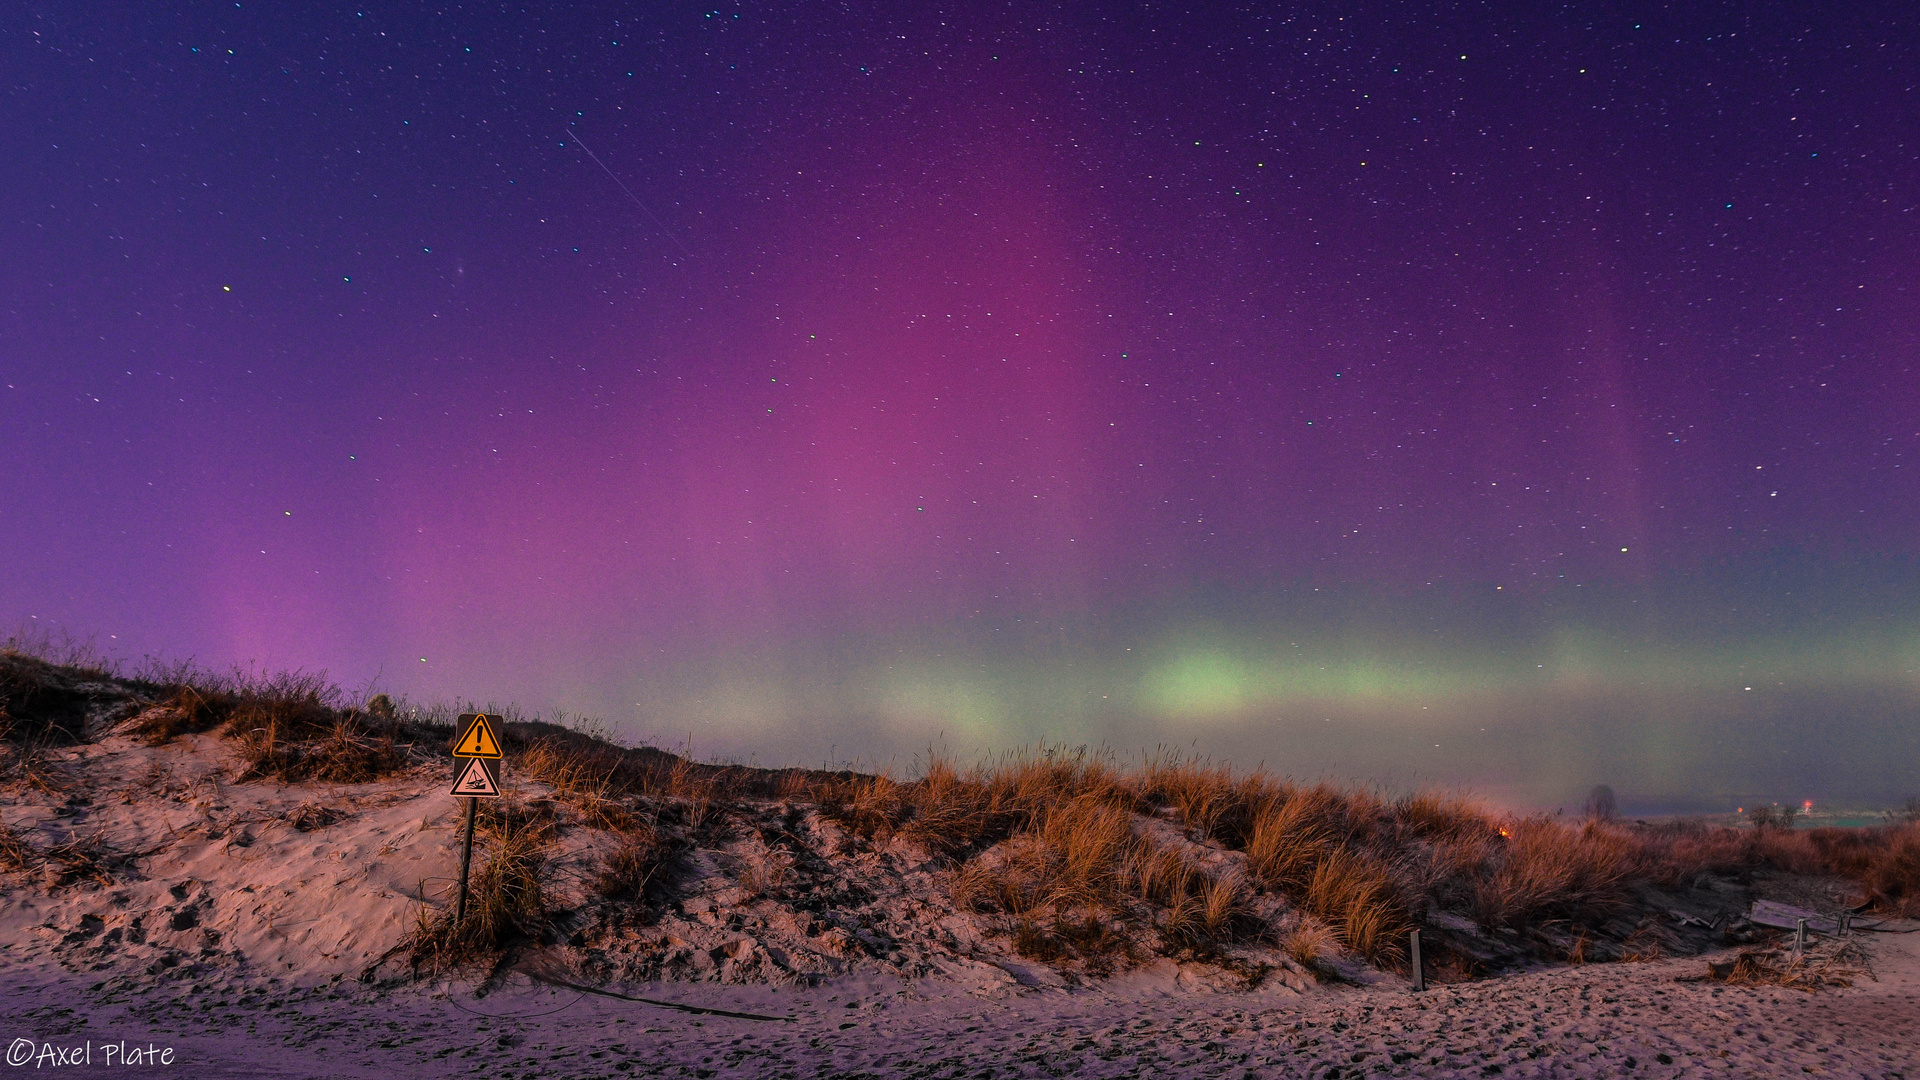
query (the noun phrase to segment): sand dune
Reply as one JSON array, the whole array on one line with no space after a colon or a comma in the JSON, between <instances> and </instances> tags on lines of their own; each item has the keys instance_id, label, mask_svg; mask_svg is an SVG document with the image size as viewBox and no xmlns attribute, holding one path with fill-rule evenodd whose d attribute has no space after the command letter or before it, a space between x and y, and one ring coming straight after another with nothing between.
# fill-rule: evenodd
<instances>
[{"instance_id":1,"label":"sand dune","mask_svg":"<svg viewBox=\"0 0 1920 1080\"><path fill-rule=\"evenodd\" d=\"M1848 945L1854 985L1809 992L1704 979L1730 953L1579 966L1530 962L1498 933L1434 911L1429 926L1453 946L1507 959L1508 972L1410 992L1405 974L1339 950L1307 963L1261 932L1197 951L1144 943L1097 970L1070 955L1040 960L1019 945L1008 918L955 902L954 869L908 837L866 838L810 806L772 797L731 807L727 827L698 831L645 904L611 902L594 883L622 838L549 784L512 780L522 811L553 826L543 868L553 919L545 931L480 964L416 966L409 936L444 910L456 868L459 813L442 749L416 746L389 775L366 783L239 781L249 768L232 738L206 732L142 738L156 706L128 684L67 674L61 686L86 707L85 736L14 750L0 803L13 845L0 873L0 1036L15 1067L138 1065L204 1076L514 1075L521 1076L1331 1076L1920 1075L1920 935L1877 933L1815 942L1816 957ZM1725 914L1762 895L1797 903L1834 895L1832 881L1763 874L1742 884L1705 882L1674 903L1693 907L1641 915L1636 935L1658 920L1669 955L1730 933ZM1150 814L1131 828L1214 875L1240 874L1246 856ZM1301 918L1282 896L1258 894L1244 917L1279 926ZM677 1011L637 998L772 1019ZM661 806L660 821L692 810Z\"/></svg>"}]
</instances>

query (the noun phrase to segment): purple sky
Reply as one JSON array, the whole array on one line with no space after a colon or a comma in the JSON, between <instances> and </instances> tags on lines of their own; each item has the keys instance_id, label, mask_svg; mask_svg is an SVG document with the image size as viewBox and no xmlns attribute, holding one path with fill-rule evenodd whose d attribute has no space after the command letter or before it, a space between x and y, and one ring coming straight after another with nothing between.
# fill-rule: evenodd
<instances>
[{"instance_id":1,"label":"purple sky","mask_svg":"<svg viewBox=\"0 0 1920 1080\"><path fill-rule=\"evenodd\" d=\"M1517 16L1496 6L1350 5L1300 17L1141 5L472 5L429 14L404 4L37 4L1 13L0 418L9 434L0 482L0 618L98 636L116 654L326 670L351 687L597 715L623 735L761 763L896 762L939 742L961 755L1049 738L1135 751L1161 742L1298 775L1467 784L1521 804L1556 805L1610 781L1630 807L1895 797L1920 784L1920 139L1919 33L1908 5L1581 5Z\"/></svg>"}]
</instances>

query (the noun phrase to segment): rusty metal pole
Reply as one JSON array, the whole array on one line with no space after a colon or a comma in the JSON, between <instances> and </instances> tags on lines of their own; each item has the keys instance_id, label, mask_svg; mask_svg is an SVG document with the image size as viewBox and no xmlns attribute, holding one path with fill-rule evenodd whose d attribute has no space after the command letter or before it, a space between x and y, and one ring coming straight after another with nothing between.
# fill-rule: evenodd
<instances>
[{"instance_id":1,"label":"rusty metal pole","mask_svg":"<svg viewBox=\"0 0 1920 1080\"><path fill-rule=\"evenodd\" d=\"M469 895L469 876L475 826L477 798L466 798L467 804L458 897L455 922L456 926L464 921Z\"/></svg>"}]
</instances>

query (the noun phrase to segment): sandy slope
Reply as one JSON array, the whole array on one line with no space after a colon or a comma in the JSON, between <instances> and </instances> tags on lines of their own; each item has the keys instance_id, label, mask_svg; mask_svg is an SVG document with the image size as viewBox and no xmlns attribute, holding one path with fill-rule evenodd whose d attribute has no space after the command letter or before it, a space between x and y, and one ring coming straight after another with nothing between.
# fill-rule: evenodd
<instances>
[{"instance_id":1,"label":"sandy slope","mask_svg":"<svg viewBox=\"0 0 1920 1080\"><path fill-rule=\"evenodd\" d=\"M292 788L268 784L234 784L224 747L213 736L187 736L168 746L150 747L121 735L61 751L63 775L76 779L55 796L29 791L10 800L5 819L39 846L96 839L115 856L138 855L133 865L110 866L112 885L82 880L57 883L55 868L14 880L0 901L0 959L17 962L48 953L79 970L163 969L198 963L241 962L260 972L293 972L309 983L358 969L408 931L422 881L445 879L455 814L451 801L414 776L376 784ZM301 831L289 819L305 803L353 816L354 827Z\"/></svg>"}]
</instances>

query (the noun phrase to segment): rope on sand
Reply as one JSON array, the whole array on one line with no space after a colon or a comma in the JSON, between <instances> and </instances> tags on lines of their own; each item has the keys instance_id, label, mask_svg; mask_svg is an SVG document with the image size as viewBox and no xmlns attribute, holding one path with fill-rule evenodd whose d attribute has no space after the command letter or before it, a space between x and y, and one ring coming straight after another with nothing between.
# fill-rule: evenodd
<instances>
[{"instance_id":1,"label":"rope on sand","mask_svg":"<svg viewBox=\"0 0 1920 1080\"><path fill-rule=\"evenodd\" d=\"M575 983L540 973L526 972L523 968L523 973L540 982L586 994L590 994L696 1014L770 1022L791 1022L796 1018L789 1016L775 1016L690 1005L682 1003L629 995Z\"/></svg>"}]
</instances>

